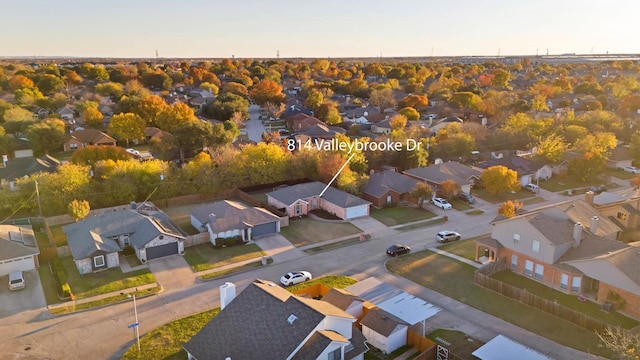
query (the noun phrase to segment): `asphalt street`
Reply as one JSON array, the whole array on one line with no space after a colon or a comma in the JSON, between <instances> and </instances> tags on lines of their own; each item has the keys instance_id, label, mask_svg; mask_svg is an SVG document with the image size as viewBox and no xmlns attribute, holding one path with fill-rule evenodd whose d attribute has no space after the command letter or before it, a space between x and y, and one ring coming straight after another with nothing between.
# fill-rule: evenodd
<instances>
[{"instance_id":1,"label":"asphalt street","mask_svg":"<svg viewBox=\"0 0 640 360\"><path fill-rule=\"evenodd\" d=\"M435 234L444 229L457 231L468 237L490 233L491 227L490 222L496 215L496 206L480 201L475 206L485 210L485 214L472 216L453 210L445 211L428 206L435 212L449 217L449 222L430 227L396 233L385 236L374 236L371 240L346 247L312 255L304 255L282 263L276 263L257 270L206 282L194 278L183 281L174 281L159 295L137 300L141 335L173 320L219 306L219 287L228 281L235 283L239 292L255 279L260 278L276 282L282 274L292 270L308 270L316 276L338 274L350 276L360 280L370 276L375 276L439 306L445 309L433 318L433 326L459 329L483 341L487 341L499 333L509 331L509 336L536 349L542 350L558 359L586 358L584 354L562 346L510 324L478 311L386 271L384 264L386 259L385 250L389 245L400 242L408 245L417 250L436 245ZM118 359L135 340L134 332L126 327L134 321L133 305L130 300L119 304L64 316L53 316L44 308L38 308L3 317L0 323L0 359ZM562 195L547 193L541 194L546 200L535 207L570 199ZM619 188L620 193L630 189Z\"/></svg>"}]
</instances>

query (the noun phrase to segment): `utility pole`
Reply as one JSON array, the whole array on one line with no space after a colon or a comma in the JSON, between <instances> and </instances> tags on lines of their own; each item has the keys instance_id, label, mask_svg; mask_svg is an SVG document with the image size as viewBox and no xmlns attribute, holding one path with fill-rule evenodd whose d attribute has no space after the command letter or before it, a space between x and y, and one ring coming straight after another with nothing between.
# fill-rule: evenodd
<instances>
[{"instance_id":1,"label":"utility pole","mask_svg":"<svg viewBox=\"0 0 640 360\"><path fill-rule=\"evenodd\" d=\"M38 208L39 210L39 215L42 219L42 212L40 199L39 194L39 189L37 180L36 179L35 184L36 192Z\"/></svg>"}]
</instances>

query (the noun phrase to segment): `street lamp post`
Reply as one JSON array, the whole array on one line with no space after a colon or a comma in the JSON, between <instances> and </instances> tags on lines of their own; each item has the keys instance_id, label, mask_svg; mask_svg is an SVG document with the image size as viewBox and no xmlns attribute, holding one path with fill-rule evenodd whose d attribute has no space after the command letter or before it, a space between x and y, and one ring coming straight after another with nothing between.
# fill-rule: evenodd
<instances>
[{"instance_id":1,"label":"street lamp post","mask_svg":"<svg viewBox=\"0 0 640 360\"><path fill-rule=\"evenodd\" d=\"M139 326L137 310L136 298L135 294L126 294L128 298L133 298L134 311L135 319L135 323L128 326L134 328L134 332L136 337L137 345L138 352L140 352L140 343L139 330Z\"/></svg>"}]
</instances>

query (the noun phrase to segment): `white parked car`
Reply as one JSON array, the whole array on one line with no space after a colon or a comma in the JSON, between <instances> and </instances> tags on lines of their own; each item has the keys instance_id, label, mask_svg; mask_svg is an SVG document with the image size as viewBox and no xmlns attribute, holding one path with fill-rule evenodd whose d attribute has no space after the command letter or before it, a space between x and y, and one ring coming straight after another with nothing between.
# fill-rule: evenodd
<instances>
[{"instance_id":1,"label":"white parked car","mask_svg":"<svg viewBox=\"0 0 640 360\"><path fill-rule=\"evenodd\" d=\"M454 231L444 230L446 231L441 231L437 233L436 240L439 242L443 242L445 243L451 241L456 241L460 239L461 237L460 233Z\"/></svg>"},{"instance_id":2,"label":"white parked car","mask_svg":"<svg viewBox=\"0 0 640 360\"><path fill-rule=\"evenodd\" d=\"M23 272L19 271L17 272L11 272L9 275L9 281L8 285L10 290L17 290L25 288L26 285Z\"/></svg>"},{"instance_id":3,"label":"white parked car","mask_svg":"<svg viewBox=\"0 0 640 360\"><path fill-rule=\"evenodd\" d=\"M627 166L620 168L626 172L629 172L635 174L640 174L640 169L636 167L632 166Z\"/></svg>"},{"instance_id":4,"label":"white parked car","mask_svg":"<svg viewBox=\"0 0 640 360\"><path fill-rule=\"evenodd\" d=\"M289 286L304 282L312 279L312 275L306 271L297 271L295 272L290 272L284 275L280 279L280 281L283 286Z\"/></svg>"},{"instance_id":5,"label":"white parked car","mask_svg":"<svg viewBox=\"0 0 640 360\"><path fill-rule=\"evenodd\" d=\"M448 210L452 208L452 206L446 199L440 198L433 198L432 201L433 204L438 207L444 210Z\"/></svg>"},{"instance_id":6,"label":"white parked car","mask_svg":"<svg viewBox=\"0 0 640 360\"><path fill-rule=\"evenodd\" d=\"M534 193L538 193L539 191L539 187L536 185L531 183L524 186L522 187L525 189Z\"/></svg>"}]
</instances>

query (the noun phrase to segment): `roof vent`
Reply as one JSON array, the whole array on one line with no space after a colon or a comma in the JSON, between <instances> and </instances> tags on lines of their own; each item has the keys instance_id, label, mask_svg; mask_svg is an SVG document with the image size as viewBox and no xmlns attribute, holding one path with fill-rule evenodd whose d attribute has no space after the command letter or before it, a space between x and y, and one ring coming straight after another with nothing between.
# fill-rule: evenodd
<instances>
[{"instance_id":1,"label":"roof vent","mask_svg":"<svg viewBox=\"0 0 640 360\"><path fill-rule=\"evenodd\" d=\"M298 318L294 315L292 314L288 317L287 321L289 324L293 324Z\"/></svg>"}]
</instances>

